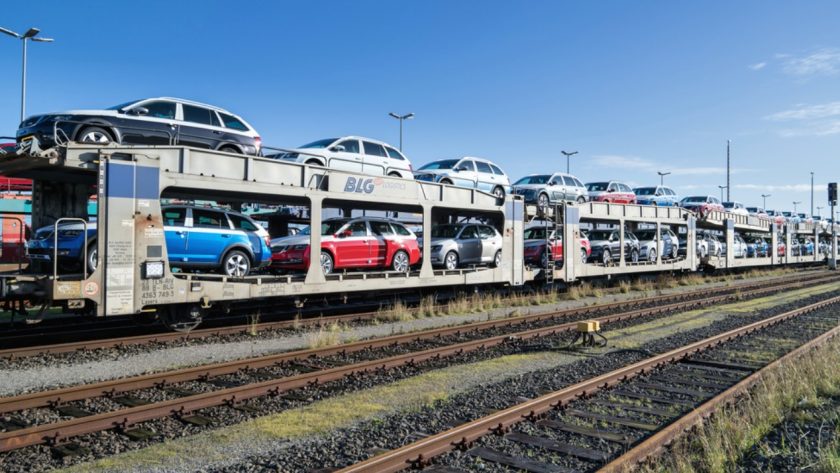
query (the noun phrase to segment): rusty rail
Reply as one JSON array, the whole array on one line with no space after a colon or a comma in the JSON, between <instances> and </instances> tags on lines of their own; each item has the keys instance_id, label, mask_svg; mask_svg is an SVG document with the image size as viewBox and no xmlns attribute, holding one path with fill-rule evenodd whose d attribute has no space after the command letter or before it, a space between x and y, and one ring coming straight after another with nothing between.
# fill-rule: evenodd
<instances>
[{"instance_id":1,"label":"rusty rail","mask_svg":"<svg viewBox=\"0 0 840 473\"><path fill-rule=\"evenodd\" d=\"M280 321L210 328L194 330L188 333L174 332L149 334L115 338L6 349L0 350L0 358L22 358L44 354L59 353L137 345L193 340L225 335L231 335L299 327L323 326L335 323L343 323L367 320L383 314L372 311L366 312L333 316ZM704 296L710 290L707 288L678 294L635 298L630 300L551 312L556 316L566 316L583 315L597 311L624 308L629 304L654 303L683 300L687 298ZM779 280L775 279L768 281L744 283L718 289L722 291L748 290L757 287L764 287ZM830 272L821 272L816 274L810 274L787 282L792 284L814 282L833 277Z\"/></svg>"},{"instance_id":2,"label":"rusty rail","mask_svg":"<svg viewBox=\"0 0 840 473\"><path fill-rule=\"evenodd\" d=\"M619 369L503 410L388 452L339 470L337 473L385 473L396 472L411 467L418 467L429 463L430 459L457 448L466 447L479 438L492 433L504 432L512 426L526 420L536 419L552 409L560 408L577 399L615 385L648 372L662 365L678 361L690 355L772 325L840 302L840 296L826 300L756 322L667 352Z\"/></svg>"}]
</instances>

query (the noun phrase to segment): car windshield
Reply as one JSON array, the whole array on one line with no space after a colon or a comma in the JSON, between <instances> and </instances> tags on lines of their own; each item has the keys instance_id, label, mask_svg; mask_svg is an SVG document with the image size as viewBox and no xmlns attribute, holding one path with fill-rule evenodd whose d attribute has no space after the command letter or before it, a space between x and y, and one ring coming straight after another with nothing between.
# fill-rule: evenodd
<instances>
[{"instance_id":1,"label":"car windshield","mask_svg":"<svg viewBox=\"0 0 840 473\"><path fill-rule=\"evenodd\" d=\"M589 240L593 241L602 240L608 240L613 231L607 230L594 230L589 233Z\"/></svg>"},{"instance_id":2,"label":"car windshield","mask_svg":"<svg viewBox=\"0 0 840 473\"><path fill-rule=\"evenodd\" d=\"M300 146L300 148L307 149L322 149L326 148L338 139L336 138L331 138L329 139L324 139L313 142Z\"/></svg>"},{"instance_id":3,"label":"car windshield","mask_svg":"<svg viewBox=\"0 0 840 473\"><path fill-rule=\"evenodd\" d=\"M514 185L542 184L546 184L551 176L549 175L533 175L531 176L527 176L522 178L514 183Z\"/></svg>"},{"instance_id":4,"label":"car windshield","mask_svg":"<svg viewBox=\"0 0 840 473\"><path fill-rule=\"evenodd\" d=\"M639 231L635 232L636 237L640 240L655 240L656 236L656 234L655 230L646 230L644 231ZM665 234L661 234L660 237L664 235Z\"/></svg>"},{"instance_id":5,"label":"car windshield","mask_svg":"<svg viewBox=\"0 0 840 473\"><path fill-rule=\"evenodd\" d=\"M787 217L791 217L792 215L792 213L790 212L782 212L783 215Z\"/></svg>"},{"instance_id":6,"label":"car windshield","mask_svg":"<svg viewBox=\"0 0 840 473\"><path fill-rule=\"evenodd\" d=\"M546 233L547 229L544 227L535 227L531 228L525 230L524 235L524 240L535 239L546 239Z\"/></svg>"},{"instance_id":7,"label":"car windshield","mask_svg":"<svg viewBox=\"0 0 840 473\"><path fill-rule=\"evenodd\" d=\"M682 200L682 202L683 202L692 203L690 202L698 203L702 203L706 202L707 198L708 197L702 196L694 196L692 197L687 197Z\"/></svg>"},{"instance_id":8,"label":"car windshield","mask_svg":"<svg viewBox=\"0 0 840 473\"><path fill-rule=\"evenodd\" d=\"M431 232L432 238L455 238L457 235L461 227L460 225L440 225L433 227Z\"/></svg>"},{"instance_id":9,"label":"car windshield","mask_svg":"<svg viewBox=\"0 0 840 473\"><path fill-rule=\"evenodd\" d=\"M346 219L339 219L337 220L331 220L323 222L321 232L322 235L332 235L338 232L339 229L346 224L350 220Z\"/></svg>"},{"instance_id":10,"label":"car windshield","mask_svg":"<svg viewBox=\"0 0 840 473\"><path fill-rule=\"evenodd\" d=\"M656 191L656 188L652 187L645 187L641 188L637 188L633 190L636 195L644 196L655 195Z\"/></svg>"},{"instance_id":11,"label":"car windshield","mask_svg":"<svg viewBox=\"0 0 840 473\"><path fill-rule=\"evenodd\" d=\"M594 183L588 183L587 182L586 187L588 191L606 191L607 188L609 184L608 182L596 182Z\"/></svg>"},{"instance_id":12,"label":"car windshield","mask_svg":"<svg viewBox=\"0 0 840 473\"><path fill-rule=\"evenodd\" d=\"M420 168L420 170L429 170L448 169L452 169L459 160L451 159L453 160L446 160L434 161L425 165Z\"/></svg>"},{"instance_id":13,"label":"car windshield","mask_svg":"<svg viewBox=\"0 0 840 473\"><path fill-rule=\"evenodd\" d=\"M141 100L136 100L124 103L107 108L106 110L120 110L136 103L140 101Z\"/></svg>"},{"instance_id":14,"label":"car windshield","mask_svg":"<svg viewBox=\"0 0 840 473\"><path fill-rule=\"evenodd\" d=\"M758 208L754 207L747 207L746 210L750 213L758 213Z\"/></svg>"}]
</instances>

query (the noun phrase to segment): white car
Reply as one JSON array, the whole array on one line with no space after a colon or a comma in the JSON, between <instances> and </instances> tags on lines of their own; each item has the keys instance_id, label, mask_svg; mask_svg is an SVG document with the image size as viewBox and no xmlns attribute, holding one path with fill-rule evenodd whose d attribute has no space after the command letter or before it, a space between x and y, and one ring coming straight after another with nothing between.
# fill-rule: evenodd
<instances>
[{"instance_id":1,"label":"white car","mask_svg":"<svg viewBox=\"0 0 840 473\"><path fill-rule=\"evenodd\" d=\"M459 159L448 159L431 162L418 169L414 176L417 180L426 181L469 188L475 188L495 195L501 199L511 192L510 180L506 174L495 164L483 158L471 157L464 157Z\"/></svg>"},{"instance_id":2,"label":"white car","mask_svg":"<svg viewBox=\"0 0 840 473\"><path fill-rule=\"evenodd\" d=\"M271 156L277 159L350 172L374 175L384 175L409 179L414 179L411 163L408 158L392 146L384 142L368 138L355 136L346 136L339 138L329 138L316 141L282 153Z\"/></svg>"},{"instance_id":3,"label":"white car","mask_svg":"<svg viewBox=\"0 0 840 473\"><path fill-rule=\"evenodd\" d=\"M733 258L743 258L747 256L747 244L740 234L735 233L733 239ZM724 255L727 253L728 249L726 244L723 244L724 250Z\"/></svg>"},{"instance_id":4,"label":"white car","mask_svg":"<svg viewBox=\"0 0 840 473\"><path fill-rule=\"evenodd\" d=\"M746 207L742 203L732 201L734 202L723 202L723 205L726 211L732 213L732 214L748 216L750 214Z\"/></svg>"},{"instance_id":5,"label":"white car","mask_svg":"<svg viewBox=\"0 0 840 473\"><path fill-rule=\"evenodd\" d=\"M703 257L717 256L718 257L722 256L723 252L723 246L716 235L706 232L697 235L697 252L698 256Z\"/></svg>"}]
</instances>

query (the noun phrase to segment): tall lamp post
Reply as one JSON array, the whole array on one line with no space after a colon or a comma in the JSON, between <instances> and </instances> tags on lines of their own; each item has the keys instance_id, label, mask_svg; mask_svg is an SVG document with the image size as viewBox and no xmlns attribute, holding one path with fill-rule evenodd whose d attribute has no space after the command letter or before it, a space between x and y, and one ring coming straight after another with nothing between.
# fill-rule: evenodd
<instances>
[{"instance_id":1,"label":"tall lamp post","mask_svg":"<svg viewBox=\"0 0 840 473\"><path fill-rule=\"evenodd\" d=\"M36 37L41 31L37 28L31 28L22 35L8 29L0 27L0 32L4 33L22 41L23 46L22 65L21 105L20 118L21 122L25 117L26 76L27 66L27 44L29 40L37 42L51 42L55 41L51 38Z\"/></svg>"},{"instance_id":2,"label":"tall lamp post","mask_svg":"<svg viewBox=\"0 0 840 473\"><path fill-rule=\"evenodd\" d=\"M567 162L567 166L566 173L570 175L570 157L574 155L578 154L578 151L569 152L565 151L561 151L561 152L566 158Z\"/></svg>"},{"instance_id":3,"label":"tall lamp post","mask_svg":"<svg viewBox=\"0 0 840 473\"><path fill-rule=\"evenodd\" d=\"M724 186L720 185L717 187L719 187L721 195L721 201L724 201L723 192L724 189L728 189L728 186Z\"/></svg>"},{"instance_id":4,"label":"tall lamp post","mask_svg":"<svg viewBox=\"0 0 840 473\"><path fill-rule=\"evenodd\" d=\"M665 172L657 171L657 173L660 177L660 184L661 186L664 185L664 176L670 175L672 173L670 172Z\"/></svg>"},{"instance_id":5,"label":"tall lamp post","mask_svg":"<svg viewBox=\"0 0 840 473\"><path fill-rule=\"evenodd\" d=\"M797 205L801 204L803 202L799 201L793 201L794 210L794 214L797 214Z\"/></svg>"},{"instance_id":6,"label":"tall lamp post","mask_svg":"<svg viewBox=\"0 0 840 473\"><path fill-rule=\"evenodd\" d=\"M410 113L403 115L399 115L390 111L389 116L399 120L400 131L399 148L402 152L403 142L403 121L414 118L414 113Z\"/></svg>"},{"instance_id":7,"label":"tall lamp post","mask_svg":"<svg viewBox=\"0 0 840 473\"><path fill-rule=\"evenodd\" d=\"M813 216L814 212L814 171L810 172L811 182L810 181L811 186L810 191L810 215Z\"/></svg>"},{"instance_id":8,"label":"tall lamp post","mask_svg":"<svg viewBox=\"0 0 840 473\"><path fill-rule=\"evenodd\" d=\"M763 208L766 212L766 199L767 197L771 197L771 194L762 194L761 196L763 199Z\"/></svg>"},{"instance_id":9,"label":"tall lamp post","mask_svg":"<svg viewBox=\"0 0 840 473\"><path fill-rule=\"evenodd\" d=\"M730 201L730 147L731 141L727 139L727 151L726 174L726 187L725 185L726 191L727 201Z\"/></svg>"}]
</instances>

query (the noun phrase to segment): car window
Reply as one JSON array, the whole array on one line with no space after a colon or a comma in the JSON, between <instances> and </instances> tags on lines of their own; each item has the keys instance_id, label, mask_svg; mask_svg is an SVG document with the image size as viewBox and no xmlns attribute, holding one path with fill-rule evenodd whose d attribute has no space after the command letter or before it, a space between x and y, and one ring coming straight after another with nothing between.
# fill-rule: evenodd
<instances>
[{"instance_id":1,"label":"car window","mask_svg":"<svg viewBox=\"0 0 840 473\"><path fill-rule=\"evenodd\" d=\"M460 239L471 239L478 238L478 234L477 233L476 228L474 225L470 225L463 230L460 236Z\"/></svg>"},{"instance_id":2,"label":"car window","mask_svg":"<svg viewBox=\"0 0 840 473\"><path fill-rule=\"evenodd\" d=\"M345 152L358 154L360 153L359 142L358 140L345 140L337 144L345 148Z\"/></svg>"},{"instance_id":3,"label":"car window","mask_svg":"<svg viewBox=\"0 0 840 473\"><path fill-rule=\"evenodd\" d=\"M383 146L378 144L372 143L363 140L363 144L364 150L366 155L378 156L383 157L387 157L387 154Z\"/></svg>"},{"instance_id":4,"label":"car window","mask_svg":"<svg viewBox=\"0 0 840 473\"><path fill-rule=\"evenodd\" d=\"M562 176L563 178L563 180L566 186L575 186L574 180L571 178L567 176Z\"/></svg>"},{"instance_id":5,"label":"car window","mask_svg":"<svg viewBox=\"0 0 840 473\"><path fill-rule=\"evenodd\" d=\"M224 217L224 213L209 210L193 209L193 227L198 228L213 228L217 229L224 228L229 228L227 221Z\"/></svg>"},{"instance_id":6,"label":"car window","mask_svg":"<svg viewBox=\"0 0 840 473\"><path fill-rule=\"evenodd\" d=\"M478 229L479 234L482 240L483 239L489 239L494 237L495 236L495 232L491 227L485 226L479 226Z\"/></svg>"},{"instance_id":7,"label":"car window","mask_svg":"<svg viewBox=\"0 0 840 473\"><path fill-rule=\"evenodd\" d=\"M220 125L217 117L214 111L205 108L183 104L184 121L208 125L216 126Z\"/></svg>"},{"instance_id":8,"label":"car window","mask_svg":"<svg viewBox=\"0 0 840 473\"><path fill-rule=\"evenodd\" d=\"M372 230L374 234L381 236L386 236L391 235L394 233L391 227L388 222L378 221L370 221L371 230Z\"/></svg>"},{"instance_id":9,"label":"car window","mask_svg":"<svg viewBox=\"0 0 840 473\"><path fill-rule=\"evenodd\" d=\"M405 160L405 157L399 152L395 149L391 147L386 146L385 148L390 158L400 160Z\"/></svg>"},{"instance_id":10,"label":"car window","mask_svg":"<svg viewBox=\"0 0 840 473\"><path fill-rule=\"evenodd\" d=\"M367 236L367 225L365 221L357 221L350 224L347 229L351 231L351 236Z\"/></svg>"},{"instance_id":11,"label":"car window","mask_svg":"<svg viewBox=\"0 0 840 473\"><path fill-rule=\"evenodd\" d=\"M577 187L584 187L583 183L576 178L573 177L573 181L574 181Z\"/></svg>"},{"instance_id":12,"label":"car window","mask_svg":"<svg viewBox=\"0 0 840 473\"><path fill-rule=\"evenodd\" d=\"M607 189L608 192L614 192L618 190L618 188L617 184L613 184L615 183L611 184L610 184Z\"/></svg>"},{"instance_id":13,"label":"car window","mask_svg":"<svg viewBox=\"0 0 840 473\"><path fill-rule=\"evenodd\" d=\"M619 184L619 188L622 192L626 192L631 193L632 191L632 190L628 185L624 184Z\"/></svg>"},{"instance_id":14,"label":"car window","mask_svg":"<svg viewBox=\"0 0 840 473\"><path fill-rule=\"evenodd\" d=\"M219 114L226 128L243 131L248 131L248 127L240 120L233 116L225 113L219 112Z\"/></svg>"},{"instance_id":15,"label":"car window","mask_svg":"<svg viewBox=\"0 0 840 473\"><path fill-rule=\"evenodd\" d=\"M227 214L233 224L234 228L247 231L257 231L258 227L251 221L247 218L239 215L231 214Z\"/></svg>"},{"instance_id":16,"label":"car window","mask_svg":"<svg viewBox=\"0 0 840 473\"><path fill-rule=\"evenodd\" d=\"M489 164L485 162L479 161L475 161L476 164L478 172L492 174L492 169L491 169Z\"/></svg>"},{"instance_id":17,"label":"car window","mask_svg":"<svg viewBox=\"0 0 840 473\"><path fill-rule=\"evenodd\" d=\"M176 115L176 104L173 102L158 101L156 102L150 102L142 104L141 106L149 110L146 116L150 117L168 119L174 119Z\"/></svg>"},{"instance_id":18,"label":"car window","mask_svg":"<svg viewBox=\"0 0 840 473\"><path fill-rule=\"evenodd\" d=\"M402 236L411 236L412 234L409 230L402 225L397 223L393 223L391 224L396 233Z\"/></svg>"},{"instance_id":19,"label":"car window","mask_svg":"<svg viewBox=\"0 0 840 473\"><path fill-rule=\"evenodd\" d=\"M184 226L186 217L186 208L171 208L163 210L163 222L165 226Z\"/></svg>"},{"instance_id":20,"label":"car window","mask_svg":"<svg viewBox=\"0 0 840 473\"><path fill-rule=\"evenodd\" d=\"M475 167L472 160L464 160L460 162L458 166L462 168L465 168L466 171L474 171Z\"/></svg>"},{"instance_id":21,"label":"car window","mask_svg":"<svg viewBox=\"0 0 840 473\"><path fill-rule=\"evenodd\" d=\"M490 164L491 167L494 173L495 174L500 175L504 175L504 172L498 167L496 165Z\"/></svg>"}]
</instances>

